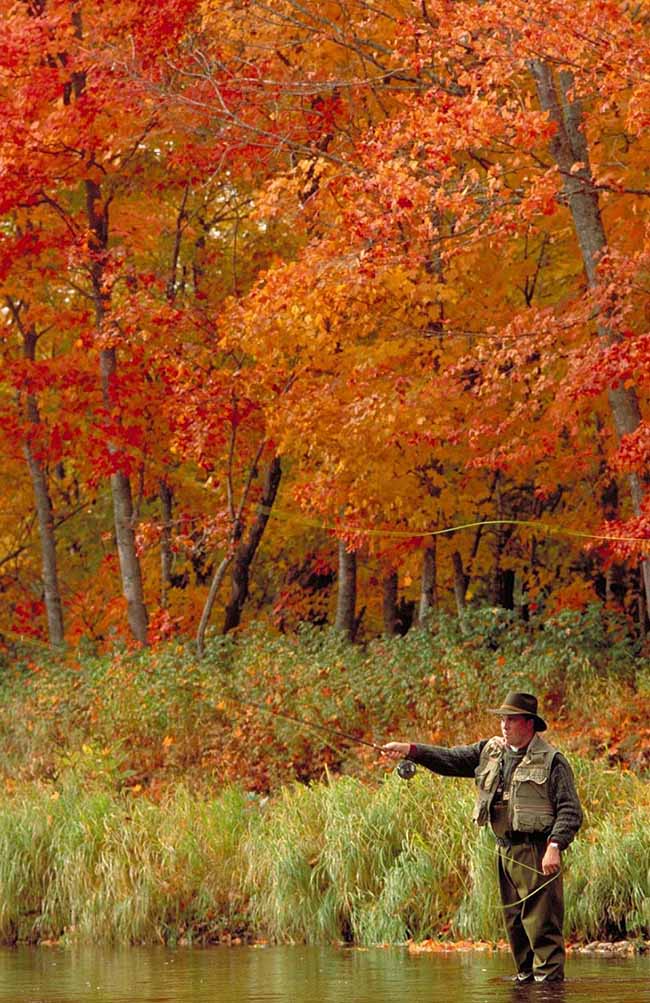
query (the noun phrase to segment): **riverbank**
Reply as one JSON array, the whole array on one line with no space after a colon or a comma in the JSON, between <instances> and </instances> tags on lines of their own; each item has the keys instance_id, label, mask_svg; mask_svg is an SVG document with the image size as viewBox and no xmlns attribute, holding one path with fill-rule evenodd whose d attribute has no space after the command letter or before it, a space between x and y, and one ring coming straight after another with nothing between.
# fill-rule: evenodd
<instances>
[{"instance_id":1,"label":"riverbank","mask_svg":"<svg viewBox=\"0 0 650 1003\"><path fill-rule=\"evenodd\" d=\"M632 957L650 954L650 940L626 939L615 941L592 941L587 943L575 942L566 944L567 953L587 956L619 958ZM410 942L407 947L410 954L441 953L500 952L511 953L507 940L500 940L496 942L463 940L464 941L449 941L433 939L429 939L419 942Z\"/></svg>"},{"instance_id":2,"label":"riverbank","mask_svg":"<svg viewBox=\"0 0 650 1003\"><path fill-rule=\"evenodd\" d=\"M291 637L274 635L259 627L237 638L211 638L200 662L189 644L174 641L154 650L5 656L0 692L0 942L201 944L241 942L383 944L500 940L502 930L490 834L476 834L469 821L473 790L470 781L446 780L420 770L410 783L399 779L372 746L394 736L448 744L474 740L495 725L484 709L498 704L509 687L535 691L551 724L551 739L571 756L587 818L580 837L567 854L567 934L575 943L642 941L650 935L650 793L645 781L650 719L650 662L619 622L597 608L524 623L504 610L470 610L462 623L440 615L430 629L354 647L334 632L306 629Z\"/></svg>"},{"instance_id":3,"label":"riverbank","mask_svg":"<svg viewBox=\"0 0 650 1003\"><path fill-rule=\"evenodd\" d=\"M41 783L22 787L3 799L0 812L0 941L115 944L199 944L259 940L282 943L375 945L447 939L497 942L503 935L494 870L494 846L488 833L475 833L469 820L472 791L469 781L441 779L420 771L408 784L391 773L371 784L355 778L335 778L310 785L291 784L266 799L233 787L207 799L180 787L157 803L134 794L78 785L71 776L63 786ZM614 772L584 759L574 764L588 819L582 834L566 856L567 937L574 942L645 940L650 934L650 826L650 795L647 785L630 773Z\"/></svg>"}]
</instances>

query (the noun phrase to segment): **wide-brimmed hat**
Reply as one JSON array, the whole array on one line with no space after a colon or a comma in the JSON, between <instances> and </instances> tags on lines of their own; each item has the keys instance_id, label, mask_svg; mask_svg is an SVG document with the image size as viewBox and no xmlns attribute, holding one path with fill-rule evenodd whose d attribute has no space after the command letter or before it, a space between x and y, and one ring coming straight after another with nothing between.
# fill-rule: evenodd
<instances>
[{"instance_id":1,"label":"wide-brimmed hat","mask_svg":"<svg viewBox=\"0 0 650 1003\"><path fill-rule=\"evenodd\" d=\"M523 715L528 716L534 719L537 732L547 730L547 725L543 718L538 714L538 703L537 699L534 695L527 693L511 691L507 695L502 705L498 708L489 708L487 712L501 717L519 715Z\"/></svg>"}]
</instances>

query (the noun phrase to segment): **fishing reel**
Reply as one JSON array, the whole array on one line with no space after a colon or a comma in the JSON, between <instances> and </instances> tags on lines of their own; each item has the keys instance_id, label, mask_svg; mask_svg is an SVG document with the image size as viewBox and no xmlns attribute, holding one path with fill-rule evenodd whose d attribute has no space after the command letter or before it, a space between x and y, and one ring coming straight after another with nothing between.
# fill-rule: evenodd
<instances>
[{"instance_id":1,"label":"fishing reel","mask_svg":"<svg viewBox=\"0 0 650 1003\"><path fill-rule=\"evenodd\" d=\"M396 772L401 779L408 781L416 774L417 768L415 763L407 759L402 759L398 764L396 768Z\"/></svg>"}]
</instances>

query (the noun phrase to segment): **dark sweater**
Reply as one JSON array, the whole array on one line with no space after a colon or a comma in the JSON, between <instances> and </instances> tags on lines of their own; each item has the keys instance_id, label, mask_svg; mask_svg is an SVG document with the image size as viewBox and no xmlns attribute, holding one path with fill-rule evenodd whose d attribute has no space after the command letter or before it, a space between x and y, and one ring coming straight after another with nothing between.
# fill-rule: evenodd
<instances>
[{"instance_id":1,"label":"dark sweater","mask_svg":"<svg viewBox=\"0 0 650 1003\"><path fill-rule=\"evenodd\" d=\"M559 751L553 759L549 780L549 795L555 810L555 820L548 837L558 844L559 848L563 850L572 842L583 821L583 815L571 768L565 757ZM458 746L449 748L419 744L412 744L408 757L412 761L440 775L473 778L480 761L480 755L488 740L483 740L468 746Z\"/></svg>"}]
</instances>

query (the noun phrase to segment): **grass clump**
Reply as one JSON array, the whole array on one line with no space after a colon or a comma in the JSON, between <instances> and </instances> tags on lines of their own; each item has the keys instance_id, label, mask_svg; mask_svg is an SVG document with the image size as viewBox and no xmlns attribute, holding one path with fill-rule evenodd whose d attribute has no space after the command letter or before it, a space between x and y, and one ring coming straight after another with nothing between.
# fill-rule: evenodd
<instances>
[{"instance_id":1,"label":"grass clump","mask_svg":"<svg viewBox=\"0 0 650 1003\"><path fill-rule=\"evenodd\" d=\"M248 879L254 883L254 920L272 939L306 942L348 941L365 944L403 942L409 938L432 937L443 928L448 929L457 903L469 890L465 850L469 829L471 791L440 785L432 799L431 781L420 773L408 786L393 775L375 790L350 777L305 788L288 788L267 813L258 835L254 863Z\"/></svg>"},{"instance_id":2,"label":"grass clump","mask_svg":"<svg viewBox=\"0 0 650 1003\"><path fill-rule=\"evenodd\" d=\"M56 791L30 790L14 797L0 809L0 940L7 942L69 939L95 943L174 943L180 941L214 941L240 933L245 922L243 883L238 850L242 832L249 829L252 817L244 794L230 789L211 802L198 801L182 789L159 806L143 799L128 800L109 791L86 792L71 786L58 796Z\"/></svg>"},{"instance_id":3,"label":"grass clump","mask_svg":"<svg viewBox=\"0 0 650 1003\"><path fill-rule=\"evenodd\" d=\"M276 941L319 943L346 940L361 944L392 943L438 937L496 941L504 936L497 884L495 842L488 831L477 832L470 821L473 784L434 777L422 771L407 785L392 776L374 791L350 778L327 784L287 789L268 811L256 837L255 860L249 875L254 926ZM566 879L567 933L573 939L650 936L650 848L649 825L650 795L638 777L578 759L575 768L586 814L585 827L565 857Z\"/></svg>"}]
</instances>

